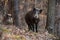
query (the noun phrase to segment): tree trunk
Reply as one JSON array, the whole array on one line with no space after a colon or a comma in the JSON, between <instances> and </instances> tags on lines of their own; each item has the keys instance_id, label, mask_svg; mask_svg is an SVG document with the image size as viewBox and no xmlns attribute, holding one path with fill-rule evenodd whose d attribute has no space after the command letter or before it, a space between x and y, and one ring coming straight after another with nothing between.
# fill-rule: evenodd
<instances>
[{"instance_id":1,"label":"tree trunk","mask_svg":"<svg viewBox=\"0 0 60 40\"><path fill-rule=\"evenodd\" d=\"M55 16L55 10L56 2L55 4L56 0L48 0L48 9L47 20L47 28L50 33L52 32L54 35L55 30L54 32L55 29L54 28Z\"/></svg>"},{"instance_id":2,"label":"tree trunk","mask_svg":"<svg viewBox=\"0 0 60 40\"><path fill-rule=\"evenodd\" d=\"M19 0L14 0L14 24L17 26L19 26L19 16L18 18L19 10Z\"/></svg>"}]
</instances>

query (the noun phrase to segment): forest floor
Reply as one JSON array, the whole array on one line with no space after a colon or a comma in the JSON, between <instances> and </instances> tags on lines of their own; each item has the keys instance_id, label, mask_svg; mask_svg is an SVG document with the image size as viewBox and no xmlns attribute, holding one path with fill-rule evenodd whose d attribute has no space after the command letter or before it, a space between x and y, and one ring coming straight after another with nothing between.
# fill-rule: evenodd
<instances>
[{"instance_id":1,"label":"forest floor","mask_svg":"<svg viewBox=\"0 0 60 40\"><path fill-rule=\"evenodd\" d=\"M28 32L27 28L26 30L22 29L20 29L12 25L0 25L0 40L53 40L57 38L53 35L48 33L48 31L46 31L43 33L38 33L40 32L36 33L31 31Z\"/></svg>"}]
</instances>

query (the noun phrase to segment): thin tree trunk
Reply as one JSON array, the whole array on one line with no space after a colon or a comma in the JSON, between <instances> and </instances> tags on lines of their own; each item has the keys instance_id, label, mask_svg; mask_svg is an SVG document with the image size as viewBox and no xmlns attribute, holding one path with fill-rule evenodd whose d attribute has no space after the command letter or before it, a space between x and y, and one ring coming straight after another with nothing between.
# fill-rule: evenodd
<instances>
[{"instance_id":1,"label":"thin tree trunk","mask_svg":"<svg viewBox=\"0 0 60 40\"><path fill-rule=\"evenodd\" d=\"M56 0L48 0L48 10L47 21L47 27L50 33L51 31L53 34L55 29L54 28L55 16L55 10L56 2L55 4Z\"/></svg>"},{"instance_id":2,"label":"thin tree trunk","mask_svg":"<svg viewBox=\"0 0 60 40\"><path fill-rule=\"evenodd\" d=\"M19 10L19 0L14 0L14 14L15 20L14 18L15 21L14 22L16 26L19 26L19 16L18 18Z\"/></svg>"}]
</instances>

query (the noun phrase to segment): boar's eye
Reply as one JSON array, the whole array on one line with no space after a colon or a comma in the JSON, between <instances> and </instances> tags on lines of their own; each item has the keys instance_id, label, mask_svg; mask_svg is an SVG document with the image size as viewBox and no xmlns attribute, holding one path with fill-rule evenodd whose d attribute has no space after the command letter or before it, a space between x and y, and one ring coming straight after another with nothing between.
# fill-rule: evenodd
<instances>
[{"instance_id":1,"label":"boar's eye","mask_svg":"<svg viewBox=\"0 0 60 40\"><path fill-rule=\"evenodd\" d=\"M33 12L34 11L37 9L33 8Z\"/></svg>"},{"instance_id":2,"label":"boar's eye","mask_svg":"<svg viewBox=\"0 0 60 40\"><path fill-rule=\"evenodd\" d=\"M43 10L39 10L40 14L42 11Z\"/></svg>"}]
</instances>

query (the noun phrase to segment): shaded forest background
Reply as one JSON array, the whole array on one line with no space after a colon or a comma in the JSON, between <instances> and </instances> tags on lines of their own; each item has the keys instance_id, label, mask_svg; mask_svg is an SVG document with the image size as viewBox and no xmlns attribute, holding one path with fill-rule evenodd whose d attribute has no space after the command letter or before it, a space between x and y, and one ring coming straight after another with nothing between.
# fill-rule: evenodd
<instances>
[{"instance_id":1,"label":"shaded forest background","mask_svg":"<svg viewBox=\"0 0 60 40\"><path fill-rule=\"evenodd\" d=\"M40 17L39 17L41 21L39 22L39 27L41 27L41 28L38 28L42 30L42 28L44 29L46 25L46 14L47 14L47 7L48 5L47 4L48 2L47 0L37 0L36 4L35 4L35 0L19 0L16 3L15 0L6 0L6 1L5 0L1 0L1 6L2 8L1 8L1 13L0 13L2 17L1 22L3 18L3 16L6 12L7 14L12 14L13 17L12 18L14 18L15 17L15 20L17 18L18 23L15 21L16 24L15 25L17 24L17 25L19 25L20 28L27 28L27 25L24 18L26 14L29 11L32 10L32 8L36 7L36 8L43 9L43 11L42 14L40 15ZM14 21L13 19L12 22ZM6 21L4 21L6 23ZM41 27L42 26L42 27Z\"/></svg>"},{"instance_id":2,"label":"shaded forest background","mask_svg":"<svg viewBox=\"0 0 60 40\"><path fill-rule=\"evenodd\" d=\"M27 12L28 12L34 8L35 6L36 8L43 9L43 12L39 15L39 19L40 19L39 25L38 25L39 27L38 28L39 33L42 33L46 31L46 28L47 28L47 31L49 31L49 33L53 33L54 35L57 35L58 37L60 37L60 1L59 0L54 0L52 1L52 0L49 0L49 1L48 0L38 0L36 1L36 0L0 0L0 24L1 24L1 26L3 26L3 29L4 27L11 28L11 29L14 29L13 31L16 31L14 28L15 28L15 26L23 30L24 29L24 30L28 30L28 25L26 23L24 18ZM5 14L10 14L12 17L9 19L10 21L7 22L4 18L5 17ZM44 38L42 39L43 40L43 39L46 40L50 38L44 39ZM8 25L5 25L5 24L10 23ZM25 32L23 31L22 33ZM16 33L17 34L20 32ZM47 21L49 21L47 22ZM8 26L10 26L8 27ZM46 26L48 26L46 27ZM18 31L18 30L17 31ZM13 32L12 32L13 33ZM32 33L33 34L33 33ZM25 35L25 34L24 34ZM38 35L39 35L39 34ZM7 39L8 40L8 39ZM52 40L53 40L53 39Z\"/></svg>"}]
</instances>

